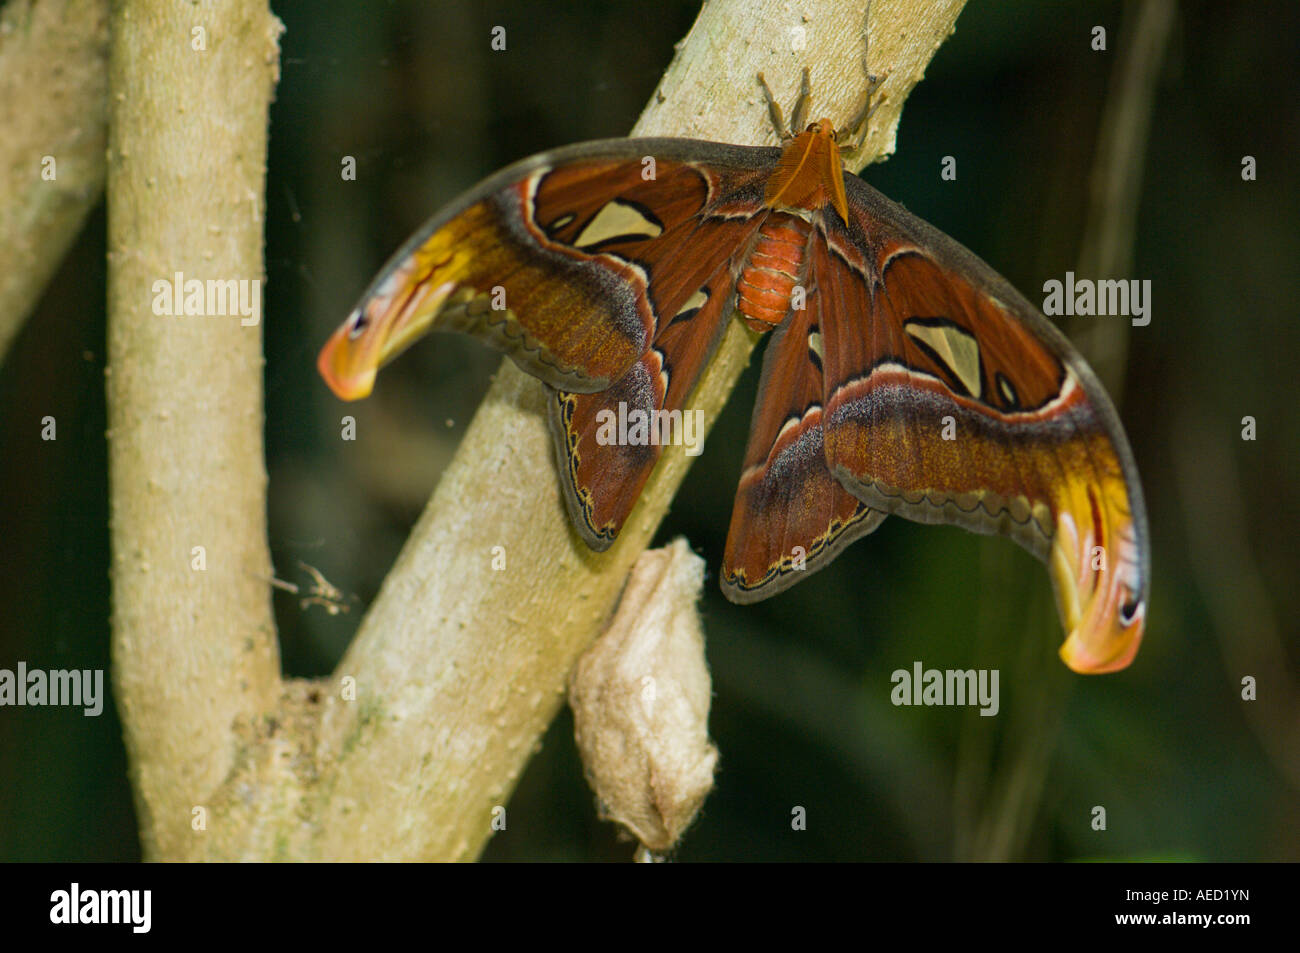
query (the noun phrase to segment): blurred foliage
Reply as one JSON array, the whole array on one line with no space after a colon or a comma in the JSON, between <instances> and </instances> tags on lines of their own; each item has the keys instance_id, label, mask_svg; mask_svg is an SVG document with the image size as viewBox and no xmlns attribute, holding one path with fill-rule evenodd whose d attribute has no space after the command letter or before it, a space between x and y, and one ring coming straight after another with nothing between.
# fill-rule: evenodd
<instances>
[{"instance_id":1,"label":"blurred foliage","mask_svg":"<svg viewBox=\"0 0 1300 953\"><path fill-rule=\"evenodd\" d=\"M1154 544L1154 589L1145 646L1128 672L1090 679L1071 675L1054 656L1062 637L1044 568L1008 541L891 520L803 585L756 607L731 606L711 584L703 608L716 689L712 726L722 757L717 789L679 851L680 859L1300 859L1300 799L1249 725L1238 682L1255 674L1262 695L1294 690L1299 651L1294 624L1284 625L1286 665L1275 671L1238 671L1230 649L1262 638L1264 620L1298 616L1295 371L1300 202L1295 184L1298 5L1279 0L1246 6L1182 3L1156 96L1137 225L1133 276L1153 281L1154 321L1132 332L1122 414L1143 476ZM651 17L637 1L283 3L282 79L271 115L265 340L271 550L281 577L305 583L301 559L359 601L351 613L333 617L276 593L285 671L316 676L333 668L470 419L499 360L483 346L449 335L425 341L384 372L374 398L353 406L362 439L351 445L336 439L340 408L314 374L314 353L388 255L440 205L507 162L563 143L626 134L698 10L689 0L659 3ZM1075 267L1096 137L1125 14L1119 3L972 2L904 109L897 154L865 178L984 257L1033 300L1044 281ZM104 438L104 219L94 218L1 368L0 667L103 667L108 664L108 544ZM0 859L107 860L139 857L119 725L111 704L100 719L58 709L0 709ZM509 802L509 826L488 845L487 859L628 859L632 848L596 818L563 712ZM757 379L756 359L693 468L660 537L684 534L717 572ZM918 661L933 667L1001 670L1001 714L890 705L890 673ZM1188 528L1229 501L1249 565L1224 566L1224 580L1251 574L1267 599L1241 603L1240 619L1215 613L1216 557ZM1194 433L1228 463L1197 482L1200 460L1178 433ZM40 417L58 418L58 442L39 441ZM1110 53L1089 48L1092 26L1108 28ZM1258 158L1259 181L1241 181L1241 156ZM489 29L507 27L507 52L489 50ZM957 157L957 182L939 181L942 156ZM1258 441L1240 441L1241 417L1258 419ZM342 156L357 157L358 181L340 180ZM1090 830L1092 806L1107 807L1108 831ZM793 806L808 809L808 831L790 831Z\"/></svg>"}]
</instances>

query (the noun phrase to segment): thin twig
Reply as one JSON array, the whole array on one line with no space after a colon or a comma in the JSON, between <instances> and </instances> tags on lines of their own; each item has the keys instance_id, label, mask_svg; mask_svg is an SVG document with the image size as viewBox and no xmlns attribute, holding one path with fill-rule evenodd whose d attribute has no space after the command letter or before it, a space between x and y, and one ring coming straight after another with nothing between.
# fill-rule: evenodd
<instances>
[{"instance_id":1,"label":"thin twig","mask_svg":"<svg viewBox=\"0 0 1300 953\"><path fill-rule=\"evenodd\" d=\"M1009 712L1007 736L1015 740L999 771L990 772L991 739L977 727L978 718L968 718L959 749L956 814L958 819L957 845L962 859L1009 860L1021 857L1040 812L1050 758L1063 722L1063 713L1076 680L1064 677L1055 653L1033 651L1020 670L1020 682L1034 687L1033 693L1021 694L1017 712ZM1078 272L1092 278L1124 273L1132 265L1137 203L1155 89L1174 12L1172 0L1143 0L1130 10L1129 27L1121 31L1127 39L1116 60L1111 87L1103 112L1092 174L1092 201L1081 241ZM1128 322L1111 320L1092 323L1087 336L1079 336L1075 344L1098 373L1118 406L1128 337ZM998 580L1008 579L1014 554L1005 548L987 555ZM1013 625L1008 618L1005 630L1022 629L1026 640L1038 641L1043 633L1025 621ZM980 638L986 642L991 630L985 625Z\"/></svg>"}]
</instances>

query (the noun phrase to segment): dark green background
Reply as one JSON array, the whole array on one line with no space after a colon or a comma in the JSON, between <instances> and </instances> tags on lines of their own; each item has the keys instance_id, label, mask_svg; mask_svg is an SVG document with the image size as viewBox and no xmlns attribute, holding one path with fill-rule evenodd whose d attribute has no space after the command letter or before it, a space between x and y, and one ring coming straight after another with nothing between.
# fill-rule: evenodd
<instances>
[{"instance_id":1,"label":"dark green background","mask_svg":"<svg viewBox=\"0 0 1300 953\"><path fill-rule=\"evenodd\" d=\"M1300 852L1299 752L1261 744L1297 730L1296 394L1298 238L1296 3L1181 4L1156 94L1130 277L1153 281L1153 323L1133 330L1120 410L1143 478L1153 538L1153 587L1146 641L1132 668L1108 677L1074 677L1054 657L1062 635L1044 569L1009 541L892 520L794 590L754 607L730 606L715 583L757 377L756 359L689 475L659 538L685 534L711 567L703 609L715 690L711 729L722 754L717 787L677 855L683 860L1032 858L1298 859ZM282 79L271 114L265 318L270 540L279 575L304 582L297 560L313 563L359 604L338 618L275 596L286 672L326 674L342 652L485 391L499 358L477 343L446 335L425 340L384 373L373 399L348 408L361 425L357 444L337 440L339 406L315 375L314 354L388 254L438 206L507 162L563 143L626 134L693 19L696 3L283 3ZM1032 300L1077 262L1099 119L1126 20L1120 3L971 2L904 110L896 155L865 178L984 257ZM109 663L104 365L104 216L98 211L0 369L0 667L97 668ZM139 857L119 724L111 707L101 719L57 709L0 709L0 859L103 860ZM509 827L488 845L487 859L626 859L632 850L595 816L563 713L509 803ZM994 719L964 709L891 707L889 673L919 660L934 668L999 668L1003 711ZM1237 664L1273 634L1284 641L1285 663L1255 672ZM1259 678L1258 710L1238 698L1242 675ZM59 419L57 443L38 440L43 415ZM340 156L357 157L359 181L340 181ZM1108 28L1110 52L1089 49L1092 26ZM957 157L957 182L939 181L942 156ZM489 50L489 30L507 27L507 52ZM1257 157L1259 181L1241 181L1240 159ZM808 809L808 831L790 831L792 806ZM1258 419L1258 441L1239 439L1243 415ZM1108 831L1090 829L1092 806L1107 807Z\"/></svg>"}]
</instances>

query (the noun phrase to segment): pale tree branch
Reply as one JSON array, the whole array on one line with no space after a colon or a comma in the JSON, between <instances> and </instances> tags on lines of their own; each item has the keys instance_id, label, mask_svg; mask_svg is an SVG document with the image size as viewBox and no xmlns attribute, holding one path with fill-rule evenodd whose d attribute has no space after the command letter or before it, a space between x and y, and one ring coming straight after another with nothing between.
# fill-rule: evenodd
<instances>
[{"instance_id":1,"label":"pale tree branch","mask_svg":"<svg viewBox=\"0 0 1300 953\"><path fill-rule=\"evenodd\" d=\"M108 173L108 404L114 675L146 859L173 859L193 850L192 816L241 759L267 750L251 743L279 702L279 662L270 604L263 427L261 327L243 314L172 314L179 302L160 301L156 283L185 279L253 282L260 315L267 111L278 73L278 23L263 0L208 0L192 4L152 0L113 5L109 61L110 113Z\"/></svg>"},{"instance_id":2,"label":"pale tree branch","mask_svg":"<svg viewBox=\"0 0 1300 953\"><path fill-rule=\"evenodd\" d=\"M0 361L102 194L105 172L108 0L11 0L0 9L0 177Z\"/></svg>"}]
</instances>

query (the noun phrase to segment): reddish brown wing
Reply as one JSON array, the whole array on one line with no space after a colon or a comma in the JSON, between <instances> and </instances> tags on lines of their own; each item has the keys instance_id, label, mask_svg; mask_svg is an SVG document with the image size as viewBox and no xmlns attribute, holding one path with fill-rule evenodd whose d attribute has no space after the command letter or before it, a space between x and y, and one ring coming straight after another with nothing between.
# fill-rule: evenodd
<instances>
[{"instance_id":1,"label":"reddish brown wing","mask_svg":"<svg viewBox=\"0 0 1300 953\"><path fill-rule=\"evenodd\" d=\"M792 311L767 344L742 475L735 499L720 582L729 600L744 603L758 601L784 589L830 562L845 545L876 528L886 514L868 508L835 479L827 465L823 444L823 341L820 329L825 309L838 306L834 296L814 283L807 288L806 308ZM821 244L820 234L813 231L813 244Z\"/></svg>"},{"instance_id":2,"label":"reddish brown wing","mask_svg":"<svg viewBox=\"0 0 1300 953\"><path fill-rule=\"evenodd\" d=\"M621 378L652 347L664 315L670 320L720 262L737 249L692 238L712 216L748 218L761 211L762 184L780 152L685 140L644 140L592 142L533 157L496 174L436 215L393 256L322 351L317 366L332 390L347 400L368 395L378 369L429 330L455 330L474 335L509 355L522 369L556 387L583 394L602 390Z\"/></svg>"},{"instance_id":3,"label":"reddish brown wing","mask_svg":"<svg viewBox=\"0 0 1300 953\"><path fill-rule=\"evenodd\" d=\"M607 389L594 393L556 392L551 407L551 425L564 482L566 503L575 527L591 547L602 551L613 543L636 502L666 443L689 441L695 428L684 407L714 352L734 308L736 274L767 211L759 201L766 174L763 163L775 162L776 150L747 149L740 164L728 163L730 149L700 143L700 155L685 165L706 188L693 216L673 215L674 224L655 234L612 232L597 245L605 257L644 276L654 329L650 347L628 371ZM623 183L587 180L570 185L569 169L560 169L540 182L537 209L565 220L569 208L583 208L567 225L551 232L553 242L575 245L613 205L621 207L617 219L627 218L632 210L643 219L662 220L658 181ZM669 155L647 151L660 170L680 168ZM592 195L598 195L604 204L593 208Z\"/></svg>"},{"instance_id":4,"label":"reddish brown wing","mask_svg":"<svg viewBox=\"0 0 1300 953\"><path fill-rule=\"evenodd\" d=\"M821 326L825 372L824 427L826 460L832 472L854 495L873 508L922 522L955 524L977 532L1009 536L1048 562L1068 638L1061 655L1077 671L1099 672L1125 667L1138 649L1147 596L1147 531L1140 487L1128 445L1110 402L1089 368L1055 328L980 259L851 176L849 227L827 214L820 225L826 241L816 247L812 267L823 298Z\"/></svg>"},{"instance_id":5,"label":"reddish brown wing","mask_svg":"<svg viewBox=\"0 0 1300 953\"><path fill-rule=\"evenodd\" d=\"M714 236L715 244L691 245L690 261L680 263L680 277L667 265L652 270L668 279L693 276L703 281L657 334L651 349L618 381L608 389L591 395L557 391L551 400L551 428L564 481L566 503L574 525L592 549L605 550L613 542L635 504L666 443L676 440L687 445L689 454L697 450L689 445L703 439L684 406L715 349L734 307L735 281L727 260L715 265L712 276L699 275L696 268L716 257L699 249L726 249L728 235ZM726 226L742 243L750 225Z\"/></svg>"},{"instance_id":6,"label":"reddish brown wing","mask_svg":"<svg viewBox=\"0 0 1300 953\"><path fill-rule=\"evenodd\" d=\"M568 508L578 531L592 548L607 549L621 528L662 451L657 438L686 439L683 410L733 310L736 274L765 215L762 193L781 151L686 140L645 139L587 143L531 158L492 177L437 215L395 255L320 354L319 371L340 397L353 398L367 395L379 368L430 329L458 330L476 336L506 353L526 371L559 389L552 402L551 421Z\"/></svg>"}]
</instances>

